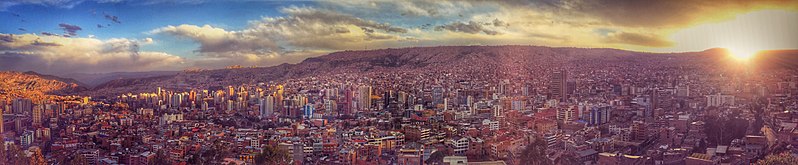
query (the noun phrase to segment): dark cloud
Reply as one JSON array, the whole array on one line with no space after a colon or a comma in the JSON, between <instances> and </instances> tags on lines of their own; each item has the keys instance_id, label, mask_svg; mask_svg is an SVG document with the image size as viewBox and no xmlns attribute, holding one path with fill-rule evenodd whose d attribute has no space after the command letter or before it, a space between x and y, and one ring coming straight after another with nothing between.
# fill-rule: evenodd
<instances>
[{"instance_id":1,"label":"dark cloud","mask_svg":"<svg viewBox=\"0 0 798 165\"><path fill-rule=\"evenodd\" d=\"M117 16L106 14L108 13L104 13L104 18L118 24L121 24L121 20L120 22L119 19Z\"/></svg>"},{"instance_id":2,"label":"dark cloud","mask_svg":"<svg viewBox=\"0 0 798 165\"><path fill-rule=\"evenodd\" d=\"M59 24L59 26L63 31L64 29L64 33L69 35L70 36L76 36L77 31L83 30L82 29L82 28L76 25L66 24L67 23L63 23Z\"/></svg>"},{"instance_id":3,"label":"dark cloud","mask_svg":"<svg viewBox=\"0 0 798 165\"><path fill-rule=\"evenodd\" d=\"M427 30L425 29L430 29L432 26L432 24L426 23L428 24L424 24L420 26L420 29Z\"/></svg>"},{"instance_id":4,"label":"dark cloud","mask_svg":"<svg viewBox=\"0 0 798 165\"><path fill-rule=\"evenodd\" d=\"M58 36L60 35L48 32L41 32L40 34L47 36Z\"/></svg>"},{"instance_id":5,"label":"dark cloud","mask_svg":"<svg viewBox=\"0 0 798 165\"><path fill-rule=\"evenodd\" d=\"M473 34L476 34L481 32L490 35L496 35L500 34L500 33L494 30L486 29L484 28L483 24L473 21L469 21L468 23L458 22L456 22L449 24L437 26L435 28L436 31L449 30L447 31L458 32Z\"/></svg>"},{"instance_id":6,"label":"dark cloud","mask_svg":"<svg viewBox=\"0 0 798 165\"><path fill-rule=\"evenodd\" d=\"M32 44L32 45L37 46L62 46L61 44L50 42L46 42L38 40L35 40Z\"/></svg>"},{"instance_id":7,"label":"dark cloud","mask_svg":"<svg viewBox=\"0 0 798 165\"><path fill-rule=\"evenodd\" d=\"M349 33L350 31L350 30L344 27L336 27L338 28L334 28L334 32L337 33Z\"/></svg>"},{"instance_id":8,"label":"dark cloud","mask_svg":"<svg viewBox=\"0 0 798 165\"><path fill-rule=\"evenodd\" d=\"M611 43L618 43L631 45L635 45L651 47L665 47L672 46L674 43L655 35L624 32L619 32L621 33L617 33L609 34L604 40Z\"/></svg>"},{"instance_id":9,"label":"dark cloud","mask_svg":"<svg viewBox=\"0 0 798 165\"><path fill-rule=\"evenodd\" d=\"M505 22L498 19L494 19L492 23L493 26L500 27L505 27L509 26L509 24Z\"/></svg>"},{"instance_id":10,"label":"dark cloud","mask_svg":"<svg viewBox=\"0 0 798 165\"><path fill-rule=\"evenodd\" d=\"M375 31L373 29L365 28L366 27L361 27L362 30L367 33L372 33Z\"/></svg>"},{"instance_id":11,"label":"dark cloud","mask_svg":"<svg viewBox=\"0 0 798 165\"><path fill-rule=\"evenodd\" d=\"M19 32L20 31L26 32L27 30L23 28L18 28Z\"/></svg>"},{"instance_id":12,"label":"dark cloud","mask_svg":"<svg viewBox=\"0 0 798 165\"><path fill-rule=\"evenodd\" d=\"M9 34L11 35L0 35L0 40L4 41L5 42L14 42L14 38L13 34Z\"/></svg>"},{"instance_id":13,"label":"dark cloud","mask_svg":"<svg viewBox=\"0 0 798 165\"><path fill-rule=\"evenodd\" d=\"M97 24L96 27L99 28L104 28L106 27L100 24Z\"/></svg>"}]
</instances>

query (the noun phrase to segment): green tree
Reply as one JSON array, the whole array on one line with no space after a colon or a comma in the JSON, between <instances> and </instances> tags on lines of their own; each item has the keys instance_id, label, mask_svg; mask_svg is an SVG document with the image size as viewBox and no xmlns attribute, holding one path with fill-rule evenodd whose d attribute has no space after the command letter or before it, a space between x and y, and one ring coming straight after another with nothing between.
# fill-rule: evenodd
<instances>
[{"instance_id":1,"label":"green tree","mask_svg":"<svg viewBox=\"0 0 798 165\"><path fill-rule=\"evenodd\" d=\"M789 165L794 164L798 162L798 158L786 153L781 153L783 154L775 154L766 156L764 159L758 161L756 164L761 165Z\"/></svg>"},{"instance_id":2,"label":"green tree","mask_svg":"<svg viewBox=\"0 0 798 165\"><path fill-rule=\"evenodd\" d=\"M551 165L553 164L546 154L547 145L545 141L540 137L538 137L522 151L520 155L520 164L537 165Z\"/></svg>"},{"instance_id":3,"label":"green tree","mask_svg":"<svg viewBox=\"0 0 798 165\"><path fill-rule=\"evenodd\" d=\"M263 151L255 156L255 164L260 165L285 164L290 164L291 162L291 158L288 152L286 151L273 146L264 146Z\"/></svg>"}]
</instances>

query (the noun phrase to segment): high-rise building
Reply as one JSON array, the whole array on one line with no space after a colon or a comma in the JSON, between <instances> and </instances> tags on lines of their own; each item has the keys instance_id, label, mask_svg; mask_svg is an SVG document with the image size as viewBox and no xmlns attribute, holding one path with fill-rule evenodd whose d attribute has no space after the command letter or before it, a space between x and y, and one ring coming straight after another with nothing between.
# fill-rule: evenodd
<instances>
[{"instance_id":1,"label":"high-rise building","mask_svg":"<svg viewBox=\"0 0 798 165\"><path fill-rule=\"evenodd\" d=\"M432 95L433 103L434 105L443 104L444 98L444 90L442 86L438 85L437 85L433 87L432 91Z\"/></svg>"},{"instance_id":2,"label":"high-rise building","mask_svg":"<svg viewBox=\"0 0 798 165\"><path fill-rule=\"evenodd\" d=\"M372 87L370 86L360 86L358 89L358 101L357 105L359 110L362 111L367 111L370 107L372 103L371 97L372 93Z\"/></svg>"},{"instance_id":3,"label":"high-rise building","mask_svg":"<svg viewBox=\"0 0 798 165\"><path fill-rule=\"evenodd\" d=\"M232 86L228 86L228 91L227 95L228 93L228 98L231 99L234 97L235 92L235 88Z\"/></svg>"},{"instance_id":4,"label":"high-rise building","mask_svg":"<svg viewBox=\"0 0 798 165\"><path fill-rule=\"evenodd\" d=\"M553 72L550 78L550 82L549 86L550 92L552 99L556 99L562 101L566 101L567 99L567 73L564 71L556 71L554 72Z\"/></svg>"},{"instance_id":5,"label":"high-rise building","mask_svg":"<svg viewBox=\"0 0 798 165\"><path fill-rule=\"evenodd\" d=\"M42 125L42 118L43 106L35 106L32 111L32 124L34 127L38 127Z\"/></svg>"},{"instance_id":6,"label":"high-rise building","mask_svg":"<svg viewBox=\"0 0 798 165\"><path fill-rule=\"evenodd\" d=\"M494 114L493 112L494 117L502 116L503 111L503 107L499 105L495 105L493 106L493 110Z\"/></svg>"},{"instance_id":7,"label":"high-rise building","mask_svg":"<svg viewBox=\"0 0 798 165\"><path fill-rule=\"evenodd\" d=\"M31 111L33 107L32 106L32 102L30 99L20 98L16 98L18 99L14 99L12 105L12 113L19 114L20 114Z\"/></svg>"},{"instance_id":8,"label":"high-rise building","mask_svg":"<svg viewBox=\"0 0 798 165\"><path fill-rule=\"evenodd\" d=\"M565 108L557 108L557 120L564 122L571 121L575 121L577 118L576 109L575 109L572 107L569 107Z\"/></svg>"},{"instance_id":9,"label":"high-rise building","mask_svg":"<svg viewBox=\"0 0 798 165\"><path fill-rule=\"evenodd\" d=\"M4 132L4 119L3 114L5 114L0 111L0 134L3 134Z\"/></svg>"},{"instance_id":10,"label":"high-rise building","mask_svg":"<svg viewBox=\"0 0 798 165\"><path fill-rule=\"evenodd\" d=\"M333 100L326 100L324 102L324 106L325 110L324 112L325 116L334 114L333 113L333 112L337 112L337 105L335 101Z\"/></svg>"},{"instance_id":11,"label":"high-rise building","mask_svg":"<svg viewBox=\"0 0 798 165\"><path fill-rule=\"evenodd\" d=\"M734 105L735 99L733 95L726 95L717 94L713 95L706 95L707 100L707 104L705 104L709 107L716 107L730 105Z\"/></svg>"},{"instance_id":12,"label":"high-rise building","mask_svg":"<svg viewBox=\"0 0 798 165\"><path fill-rule=\"evenodd\" d=\"M676 96L679 97L689 97L690 95L690 90L689 86L677 86L676 89Z\"/></svg>"},{"instance_id":13,"label":"high-rise building","mask_svg":"<svg viewBox=\"0 0 798 165\"><path fill-rule=\"evenodd\" d=\"M611 106L607 105L596 105L598 106L591 107L589 114L589 124L592 125L600 125L608 122L610 118L611 108Z\"/></svg>"},{"instance_id":14,"label":"high-rise building","mask_svg":"<svg viewBox=\"0 0 798 165\"><path fill-rule=\"evenodd\" d=\"M268 117L266 116L271 116L274 111L274 97L272 96L268 96L264 98L261 98L259 102L259 107L260 117L263 118Z\"/></svg>"},{"instance_id":15,"label":"high-rise building","mask_svg":"<svg viewBox=\"0 0 798 165\"><path fill-rule=\"evenodd\" d=\"M307 105L304 105L302 109L303 113L303 117L307 119L308 119L312 118L315 110L314 106L310 104L305 104Z\"/></svg>"}]
</instances>

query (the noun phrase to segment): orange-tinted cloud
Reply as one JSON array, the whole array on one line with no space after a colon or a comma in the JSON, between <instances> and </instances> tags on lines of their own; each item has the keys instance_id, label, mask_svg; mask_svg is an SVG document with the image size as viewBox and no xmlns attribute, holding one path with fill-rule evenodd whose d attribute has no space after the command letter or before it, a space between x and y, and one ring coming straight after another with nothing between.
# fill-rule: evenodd
<instances>
[{"instance_id":1,"label":"orange-tinted cloud","mask_svg":"<svg viewBox=\"0 0 798 165\"><path fill-rule=\"evenodd\" d=\"M666 47L674 45L674 43L655 35L648 34L644 34L625 32L620 32L618 33L613 33L608 35L605 39L607 42L614 43L626 44L631 45L635 45L651 47Z\"/></svg>"},{"instance_id":2,"label":"orange-tinted cloud","mask_svg":"<svg viewBox=\"0 0 798 165\"><path fill-rule=\"evenodd\" d=\"M794 10L798 9L798 1L790 0L725 0L721 1L685 0L670 0L656 1L634 0L597 0L589 1L568 0L545 3L535 2L539 7L556 13L576 16L591 17L619 26L638 27L663 27L684 26L707 21L716 21L731 18L737 13L765 9L790 9Z\"/></svg>"}]
</instances>

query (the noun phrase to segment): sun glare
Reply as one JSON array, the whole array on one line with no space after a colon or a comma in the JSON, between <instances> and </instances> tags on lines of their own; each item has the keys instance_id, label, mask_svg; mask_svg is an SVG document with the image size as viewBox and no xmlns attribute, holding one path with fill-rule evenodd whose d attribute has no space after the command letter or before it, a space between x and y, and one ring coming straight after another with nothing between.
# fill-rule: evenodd
<instances>
[{"instance_id":1,"label":"sun glare","mask_svg":"<svg viewBox=\"0 0 798 165\"><path fill-rule=\"evenodd\" d=\"M755 56L760 50L744 48L726 48L728 52L728 55L738 60L748 60Z\"/></svg>"}]
</instances>

